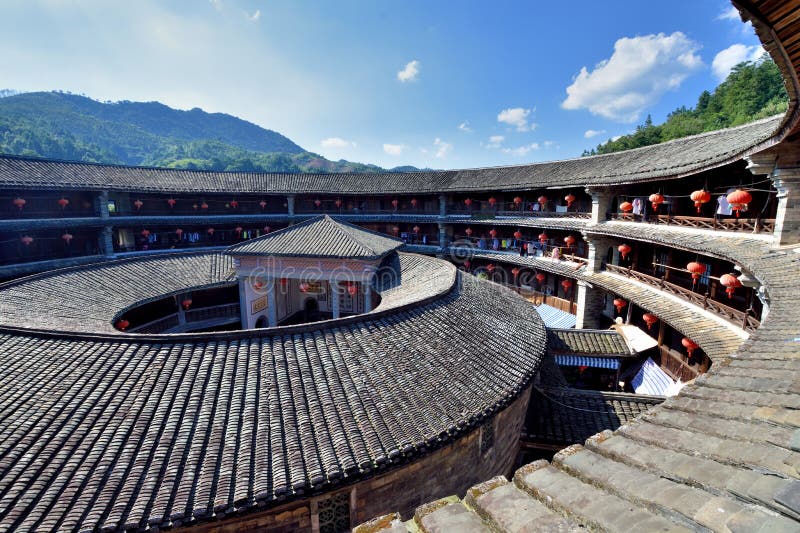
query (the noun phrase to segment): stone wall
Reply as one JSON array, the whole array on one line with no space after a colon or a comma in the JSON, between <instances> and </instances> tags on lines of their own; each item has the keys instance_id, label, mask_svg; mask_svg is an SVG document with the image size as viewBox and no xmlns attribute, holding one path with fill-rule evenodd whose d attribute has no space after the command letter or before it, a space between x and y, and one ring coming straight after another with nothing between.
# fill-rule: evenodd
<instances>
[{"instance_id":1,"label":"stone wall","mask_svg":"<svg viewBox=\"0 0 800 533\"><path fill-rule=\"evenodd\" d=\"M486 431L486 425L473 431L454 442L416 461L379 476L360 482L345 490L351 493L351 525L359 524L373 517L399 510L404 519L411 518L416 507L428 501L455 494L463 494L468 488L482 480L498 475L510 475L514 469L519 447L519 440L530 396L530 386L514 402L488 422L493 428L493 445L482 454L480 450L482 431ZM319 519L312 511L320 500L327 498L329 493L317 497L304 499L262 512L227 518L220 521L197 526L192 530L204 533L276 533L319 530Z\"/></svg>"}]
</instances>

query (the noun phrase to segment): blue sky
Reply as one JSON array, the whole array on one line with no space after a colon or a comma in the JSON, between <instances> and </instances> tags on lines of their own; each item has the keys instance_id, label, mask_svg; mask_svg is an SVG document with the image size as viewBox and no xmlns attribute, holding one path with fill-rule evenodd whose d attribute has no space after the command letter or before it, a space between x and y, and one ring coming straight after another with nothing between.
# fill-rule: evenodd
<instances>
[{"instance_id":1,"label":"blue sky","mask_svg":"<svg viewBox=\"0 0 800 533\"><path fill-rule=\"evenodd\" d=\"M104 100L160 101L173 107L229 113L282 133L307 149L331 158L373 163L388 167L407 164L437 168L467 168L570 158L608 138L629 132L650 113L657 123L679 105L693 106L702 89L712 90L733 64L762 53L751 26L742 23L724 0L677 0L656 2L636 0L554 2L509 1L428 1L174 0L4 0L0 5L0 87L26 91L60 89Z\"/></svg>"}]
</instances>

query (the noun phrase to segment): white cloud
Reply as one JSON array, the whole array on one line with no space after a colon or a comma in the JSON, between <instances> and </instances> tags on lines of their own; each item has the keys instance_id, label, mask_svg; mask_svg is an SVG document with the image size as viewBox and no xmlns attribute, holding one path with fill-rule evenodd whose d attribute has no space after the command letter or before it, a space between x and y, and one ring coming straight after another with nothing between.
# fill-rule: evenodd
<instances>
[{"instance_id":1,"label":"white cloud","mask_svg":"<svg viewBox=\"0 0 800 533\"><path fill-rule=\"evenodd\" d=\"M555 142L553 141L547 140L542 143L542 145L546 148L547 148L555 146Z\"/></svg>"},{"instance_id":2,"label":"white cloud","mask_svg":"<svg viewBox=\"0 0 800 533\"><path fill-rule=\"evenodd\" d=\"M246 17L252 22L256 22L261 18L261 14L260 9L258 9L252 14L245 13Z\"/></svg>"},{"instance_id":3,"label":"white cloud","mask_svg":"<svg viewBox=\"0 0 800 533\"><path fill-rule=\"evenodd\" d=\"M737 21L741 20L739 12L737 8L733 6L729 6L729 7L722 11L716 18L716 20L732 20Z\"/></svg>"},{"instance_id":4,"label":"white cloud","mask_svg":"<svg viewBox=\"0 0 800 533\"><path fill-rule=\"evenodd\" d=\"M540 144L535 142L527 145L522 146L515 148L503 148L502 152L516 156L523 156L532 150L536 150L540 149Z\"/></svg>"},{"instance_id":5,"label":"white cloud","mask_svg":"<svg viewBox=\"0 0 800 533\"><path fill-rule=\"evenodd\" d=\"M356 147L356 142L346 140L338 137L331 137L329 138L323 139L320 143L322 147L327 148L341 148Z\"/></svg>"},{"instance_id":6,"label":"white cloud","mask_svg":"<svg viewBox=\"0 0 800 533\"><path fill-rule=\"evenodd\" d=\"M611 58L599 62L591 72L584 66L567 89L567 97L561 104L562 108L570 110L587 109L593 114L621 122L635 122L647 108L656 103L666 91L677 89L689 75L702 67L703 63L697 51L701 46L678 31L670 35L660 34L617 39Z\"/></svg>"},{"instance_id":7,"label":"white cloud","mask_svg":"<svg viewBox=\"0 0 800 533\"><path fill-rule=\"evenodd\" d=\"M450 143L442 141L439 137L434 140L434 145L437 149L435 155L438 158L444 158L453 150L453 145Z\"/></svg>"},{"instance_id":8,"label":"white cloud","mask_svg":"<svg viewBox=\"0 0 800 533\"><path fill-rule=\"evenodd\" d=\"M405 150L406 146L402 144L393 144L383 143L383 151L387 154L394 156L399 156Z\"/></svg>"},{"instance_id":9,"label":"white cloud","mask_svg":"<svg viewBox=\"0 0 800 533\"><path fill-rule=\"evenodd\" d=\"M735 66L740 63L746 61L756 61L766 52L761 45L757 45L747 46L743 44L734 44L716 54L712 62L712 70L715 76L720 80L724 80Z\"/></svg>"},{"instance_id":10,"label":"white cloud","mask_svg":"<svg viewBox=\"0 0 800 533\"><path fill-rule=\"evenodd\" d=\"M619 140L623 135L615 135L617 136L612 136L611 139L612 142Z\"/></svg>"},{"instance_id":11,"label":"white cloud","mask_svg":"<svg viewBox=\"0 0 800 533\"><path fill-rule=\"evenodd\" d=\"M416 81L418 78L420 63L418 60L411 60L401 71L397 72L397 79L401 82L406 83L404 82Z\"/></svg>"},{"instance_id":12,"label":"white cloud","mask_svg":"<svg viewBox=\"0 0 800 533\"><path fill-rule=\"evenodd\" d=\"M469 122L467 121L463 121L462 123L458 125L458 129L462 131L462 132L469 133L473 132L472 128L469 126Z\"/></svg>"},{"instance_id":13,"label":"white cloud","mask_svg":"<svg viewBox=\"0 0 800 533\"><path fill-rule=\"evenodd\" d=\"M489 137L489 142L485 145L487 149L488 148L495 149L500 147L500 145L504 142L505 138L503 135L494 135Z\"/></svg>"},{"instance_id":14,"label":"white cloud","mask_svg":"<svg viewBox=\"0 0 800 533\"><path fill-rule=\"evenodd\" d=\"M532 110L519 107L517 108L511 108L503 110L498 114L497 118L498 122L504 123L516 127L517 131L525 132L535 128L536 124L532 123L528 124L528 116L531 114Z\"/></svg>"},{"instance_id":15,"label":"white cloud","mask_svg":"<svg viewBox=\"0 0 800 533\"><path fill-rule=\"evenodd\" d=\"M588 139L604 133L607 131L605 130L597 130L589 129L585 131L584 136L584 137Z\"/></svg>"}]
</instances>

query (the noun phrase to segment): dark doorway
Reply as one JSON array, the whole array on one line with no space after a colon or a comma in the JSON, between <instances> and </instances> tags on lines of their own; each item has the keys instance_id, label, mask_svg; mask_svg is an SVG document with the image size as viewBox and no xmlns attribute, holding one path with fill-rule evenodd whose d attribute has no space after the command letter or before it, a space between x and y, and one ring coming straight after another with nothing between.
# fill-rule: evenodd
<instances>
[{"instance_id":1,"label":"dark doorway","mask_svg":"<svg viewBox=\"0 0 800 533\"><path fill-rule=\"evenodd\" d=\"M267 321L266 317L262 314L257 320L255 324L255 328L263 328L267 327Z\"/></svg>"},{"instance_id":2,"label":"dark doorway","mask_svg":"<svg viewBox=\"0 0 800 533\"><path fill-rule=\"evenodd\" d=\"M319 308L317 300L313 298L307 298L304 303L304 309L305 321L308 322L316 321L320 320L319 312Z\"/></svg>"}]
</instances>

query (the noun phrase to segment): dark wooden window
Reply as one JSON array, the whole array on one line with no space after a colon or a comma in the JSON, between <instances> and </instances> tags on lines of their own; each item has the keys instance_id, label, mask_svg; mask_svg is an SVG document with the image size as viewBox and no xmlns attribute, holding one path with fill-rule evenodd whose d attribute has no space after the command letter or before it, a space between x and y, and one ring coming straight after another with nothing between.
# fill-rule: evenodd
<instances>
[{"instance_id":1,"label":"dark wooden window","mask_svg":"<svg viewBox=\"0 0 800 533\"><path fill-rule=\"evenodd\" d=\"M317 510L319 521L319 529L320 533L339 533L349 531L351 527L350 518L350 495L349 491L345 491L321 500L317 503Z\"/></svg>"}]
</instances>

